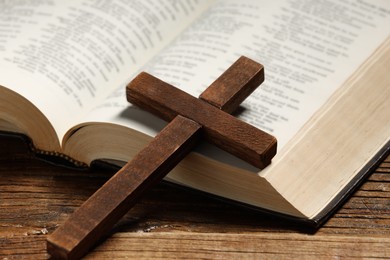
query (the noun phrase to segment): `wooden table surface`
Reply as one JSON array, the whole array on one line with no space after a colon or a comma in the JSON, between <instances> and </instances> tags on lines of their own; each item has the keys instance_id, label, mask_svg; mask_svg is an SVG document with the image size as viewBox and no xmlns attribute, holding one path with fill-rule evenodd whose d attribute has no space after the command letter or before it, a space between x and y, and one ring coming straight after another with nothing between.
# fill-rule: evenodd
<instances>
[{"instance_id":1,"label":"wooden table surface","mask_svg":"<svg viewBox=\"0 0 390 260\"><path fill-rule=\"evenodd\" d=\"M86 258L95 259L136 258L192 258L214 259L261 258L340 258L390 258L390 157L388 157L354 194L320 229L313 233L299 226L276 217L253 211L211 198L200 193L182 189L162 182L155 188L120 221L110 236L90 253ZM0 259L47 259L45 239L47 235L54 231L79 206L114 173L108 171L80 171L54 166L33 158L26 150L25 144L15 139L0 138Z\"/></svg>"}]
</instances>

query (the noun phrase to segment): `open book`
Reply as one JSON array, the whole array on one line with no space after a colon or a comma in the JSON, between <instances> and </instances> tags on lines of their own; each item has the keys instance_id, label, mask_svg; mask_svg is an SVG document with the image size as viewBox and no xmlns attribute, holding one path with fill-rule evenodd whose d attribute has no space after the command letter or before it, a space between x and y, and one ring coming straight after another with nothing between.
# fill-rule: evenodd
<instances>
[{"instance_id":1,"label":"open book","mask_svg":"<svg viewBox=\"0 0 390 260\"><path fill-rule=\"evenodd\" d=\"M388 151L390 135L390 5L388 1L246 1L99 1L91 0L69 1L45 1L9 1L0 3L0 131L24 134L31 139L36 153L48 153L67 158L77 165L87 166L97 160L105 160L120 166L130 159L165 126L165 122L127 103L125 95L125 85L141 71L145 71L193 95L197 96L242 54L264 64L266 82L246 100L236 116L278 138L278 153L270 165L261 171L208 144L202 144L167 176L166 180L222 197L284 215L317 223L328 214Z\"/></svg>"}]
</instances>

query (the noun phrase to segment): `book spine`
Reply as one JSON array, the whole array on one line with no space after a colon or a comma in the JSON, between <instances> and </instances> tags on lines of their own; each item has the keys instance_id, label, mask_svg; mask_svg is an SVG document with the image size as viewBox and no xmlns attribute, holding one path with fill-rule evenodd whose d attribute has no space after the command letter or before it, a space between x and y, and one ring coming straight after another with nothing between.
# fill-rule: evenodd
<instances>
[{"instance_id":1,"label":"book spine","mask_svg":"<svg viewBox=\"0 0 390 260\"><path fill-rule=\"evenodd\" d=\"M33 154L40 158L44 159L46 161L56 164L58 164L66 166L73 166L79 168L88 168L89 166L85 163L77 160L67 155L60 152L54 151L49 151L43 150L36 148L32 142L29 142L29 147Z\"/></svg>"}]
</instances>

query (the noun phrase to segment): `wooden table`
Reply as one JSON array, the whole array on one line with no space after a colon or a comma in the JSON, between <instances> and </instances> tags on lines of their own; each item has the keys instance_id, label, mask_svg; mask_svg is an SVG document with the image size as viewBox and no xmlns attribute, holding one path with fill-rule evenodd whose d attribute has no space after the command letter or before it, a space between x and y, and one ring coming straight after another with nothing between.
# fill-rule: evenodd
<instances>
[{"instance_id":1,"label":"wooden table","mask_svg":"<svg viewBox=\"0 0 390 260\"><path fill-rule=\"evenodd\" d=\"M89 259L137 258L210 258L214 259L239 258L335 258L340 257L390 258L390 157L388 157L368 179L322 228L313 234L293 223L271 216L232 205L201 194L162 183L155 188L120 221L109 238L102 243L85 258ZM36 159L28 152L25 143L16 139L0 138L0 259L18 259L22 258L47 259L45 238L112 175L113 171L79 171L51 165Z\"/></svg>"}]
</instances>

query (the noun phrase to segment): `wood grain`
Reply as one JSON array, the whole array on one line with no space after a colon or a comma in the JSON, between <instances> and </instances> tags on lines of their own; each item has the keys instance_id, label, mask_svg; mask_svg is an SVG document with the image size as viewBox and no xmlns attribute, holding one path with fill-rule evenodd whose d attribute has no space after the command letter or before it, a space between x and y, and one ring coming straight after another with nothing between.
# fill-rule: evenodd
<instances>
[{"instance_id":1,"label":"wood grain","mask_svg":"<svg viewBox=\"0 0 390 260\"><path fill-rule=\"evenodd\" d=\"M198 98L225 112L232 114L240 105L264 80L264 67L260 64L244 56L242 56L219 77L204 91L203 91Z\"/></svg>"},{"instance_id":2,"label":"wood grain","mask_svg":"<svg viewBox=\"0 0 390 260\"><path fill-rule=\"evenodd\" d=\"M48 238L47 245L47 250L52 256L63 259L79 259L100 239L108 233L116 223L139 200L146 191L156 184L184 158L200 140L200 135L201 125L189 119L179 116L177 116L143 149L96 192L62 225Z\"/></svg>"},{"instance_id":3,"label":"wood grain","mask_svg":"<svg viewBox=\"0 0 390 260\"><path fill-rule=\"evenodd\" d=\"M231 66L229 70L216 80L211 87L211 91L205 91L204 100L194 98L188 94L146 73L142 73L127 85L127 100L136 104L144 104L147 111L157 109L157 114L165 115L167 111L175 111L174 117L169 119L169 124L143 149L94 194L61 226L47 239L47 250L54 257L64 259L78 259L85 255L89 250L111 230L114 225L125 213L129 211L148 189L162 180L192 149L199 141L202 136L228 151L261 168L269 164L276 153L276 138L246 123L236 119L219 108L233 110L264 80L263 66L247 58L242 57ZM218 104L218 109L210 104Z\"/></svg>"},{"instance_id":4,"label":"wood grain","mask_svg":"<svg viewBox=\"0 0 390 260\"><path fill-rule=\"evenodd\" d=\"M146 195L116 226L112 236L92 251L87 257L94 259L121 258L149 259L154 258L202 258L206 259L271 258L327 259L332 258L389 258L390 249L390 158L389 156L326 224L313 234L298 225L279 218L232 205L190 190L183 189L164 183L159 184ZM23 143L10 139L0 139L0 259L47 259L46 246L46 237L65 221L80 205L111 177L114 172L101 170L81 171L54 166L33 158L28 152ZM9 149L13 149L13 153L8 153Z\"/></svg>"},{"instance_id":5,"label":"wood grain","mask_svg":"<svg viewBox=\"0 0 390 260\"><path fill-rule=\"evenodd\" d=\"M202 125L202 131L205 139L209 142L218 146L222 149L229 152L261 169L270 164L271 160L276 153L277 142L275 137L248 124L202 100L198 99L175 87L145 72L141 72L127 87L127 98L129 102L160 117L169 122L178 115L181 115L192 120Z\"/></svg>"}]
</instances>

